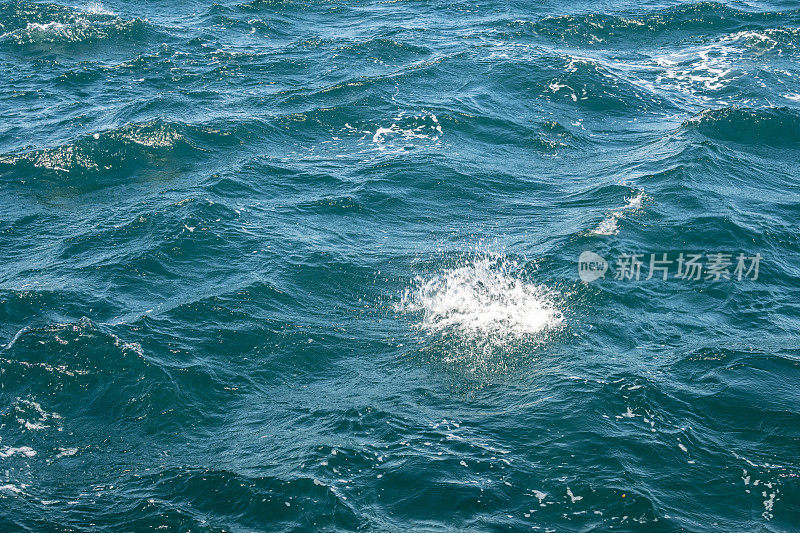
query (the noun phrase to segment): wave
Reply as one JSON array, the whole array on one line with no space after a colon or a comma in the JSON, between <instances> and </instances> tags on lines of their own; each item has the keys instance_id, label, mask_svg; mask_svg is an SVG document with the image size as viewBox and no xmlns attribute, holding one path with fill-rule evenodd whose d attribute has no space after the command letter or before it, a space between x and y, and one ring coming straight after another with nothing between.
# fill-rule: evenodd
<instances>
[{"instance_id":1,"label":"wave","mask_svg":"<svg viewBox=\"0 0 800 533\"><path fill-rule=\"evenodd\" d=\"M798 147L800 143L800 112L786 107L774 107L757 109L732 106L719 109L708 109L696 115L683 123L683 128L687 131L695 131L706 137L748 145L761 145L779 147Z\"/></svg>"},{"instance_id":2,"label":"wave","mask_svg":"<svg viewBox=\"0 0 800 533\"><path fill-rule=\"evenodd\" d=\"M0 354L0 371L3 375L5 393L49 405L48 409L57 412L59 419L94 404L104 404L104 408L120 414L139 404L127 404L132 398L121 389L136 383L153 369L144 358L141 345L123 340L119 337L102 329L85 317L76 322L25 328ZM29 410L34 417L26 420L32 424L43 422L40 409ZM104 394L112 381L120 390L111 394Z\"/></svg>"},{"instance_id":3,"label":"wave","mask_svg":"<svg viewBox=\"0 0 800 533\"><path fill-rule=\"evenodd\" d=\"M206 468L194 466L171 466L152 473L134 476L126 482L150 495L149 503L143 502L127 513L131 518L121 523L126 527L135 530L152 528L165 522L164 517L179 530L178 525L205 524L209 518L213 521L221 518L228 522L232 521L244 529L261 528L265 524L315 524L311 529L327 528L349 530L363 529L367 519L352 508L346 497L342 497L337 489L309 475L276 476L268 475L247 475L220 468ZM175 507L172 503L178 498L189 504Z\"/></svg>"},{"instance_id":4,"label":"wave","mask_svg":"<svg viewBox=\"0 0 800 533\"><path fill-rule=\"evenodd\" d=\"M196 530L221 533L235 529L254 530L263 529L264 524L282 524L291 529L303 525L305 529L362 530L369 521L368 515L358 512L336 486L319 480L309 472L295 475L246 474L223 468L188 465L170 465L111 474L116 481L112 484L95 486L95 490L70 495L66 498L39 500L37 492L26 486L0 485L0 490L28 496L28 508L38 509L44 515L36 520L37 528L59 529L77 527L85 523L84 506L96 506L98 497L107 498L116 504L97 508L94 519L114 524L119 528L133 531L157 529ZM26 530L33 520L19 516L14 522L17 527ZM58 513L58 524L49 521L54 511ZM13 453L24 454L27 450L21 449Z\"/></svg>"},{"instance_id":5,"label":"wave","mask_svg":"<svg viewBox=\"0 0 800 533\"><path fill-rule=\"evenodd\" d=\"M487 146L503 146L513 149L521 146L535 150L545 155L554 155L568 150L587 146L590 141L579 129L581 122L575 123L570 128L555 120L546 120L533 123L521 117L505 117L498 114L490 114L479 106L464 104L456 110L443 112L439 117L444 126L447 138L454 137L470 142L478 141Z\"/></svg>"},{"instance_id":6,"label":"wave","mask_svg":"<svg viewBox=\"0 0 800 533\"><path fill-rule=\"evenodd\" d=\"M57 4L29 2L24 1L4 4L0 8L0 27L4 31L0 36L0 43L11 43L17 45L51 45L55 43L88 43L109 40L117 40L133 38L144 38L146 33L151 27L148 21L140 18L124 19L107 10L97 3L91 4L84 10L78 10Z\"/></svg>"},{"instance_id":7,"label":"wave","mask_svg":"<svg viewBox=\"0 0 800 533\"><path fill-rule=\"evenodd\" d=\"M245 11L274 10L283 12L288 11L307 9L314 6L325 7L325 3L318 0L251 0L235 4L235 8Z\"/></svg>"},{"instance_id":8,"label":"wave","mask_svg":"<svg viewBox=\"0 0 800 533\"><path fill-rule=\"evenodd\" d=\"M341 214L352 214L361 213L367 211L375 211L372 207L361 202L357 197L350 195L343 196L327 196L314 200L302 201L293 207L298 212L321 216Z\"/></svg>"},{"instance_id":9,"label":"wave","mask_svg":"<svg viewBox=\"0 0 800 533\"><path fill-rule=\"evenodd\" d=\"M725 41L742 45L747 49L759 55L767 54L767 53L779 55L791 53L800 48L800 28L785 28L781 27L753 30L746 30L740 31L725 37Z\"/></svg>"},{"instance_id":10,"label":"wave","mask_svg":"<svg viewBox=\"0 0 800 533\"><path fill-rule=\"evenodd\" d=\"M670 32L691 32L694 36L706 32L736 31L748 23L765 23L785 19L791 19L798 12L751 12L737 9L718 2L699 2L660 9L641 15L632 14L627 16L596 13L554 16L545 18L534 22L518 20L508 24L529 29L533 34L566 41L582 41L595 44L611 40L619 40L634 43L639 42L632 37L645 38L656 38Z\"/></svg>"},{"instance_id":11,"label":"wave","mask_svg":"<svg viewBox=\"0 0 800 533\"><path fill-rule=\"evenodd\" d=\"M230 396L207 367L183 362L176 373L168 360L147 356L147 350L139 342L122 338L128 335L115 327L97 323L85 317L77 321L29 327L20 332L16 339L0 352L0 372L3 376L4 394L18 398L14 416L20 420L13 424L6 424L8 430L14 429L14 440L27 443L67 435L85 425L98 427L111 423L124 425L133 433L154 433L174 431L193 421L197 417L210 415L209 405L218 405ZM62 451L49 449L48 454L54 456Z\"/></svg>"},{"instance_id":12,"label":"wave","mask_svg":"<svg viewBox=\"0 0 800 533\"><path fill-rule=\"evenodd\" d=\"M165 170L185 167L188 161L195 160L208 150L204 146L224 146L231 143L230 133L210 126L201 126L156 119L142 123L132 123L110 130L85 136L73 142L54 147L19 153L0 154L0 179L26 184L42 181L58 186L87 191L113 184L147 167Z\"/></svg>"},{"instance_id":13,"label":"wave","mask_svg":"<svg viewBox=\"0 0 800 533\"><path fill-rule=\"evenodd\" d=\"M612 211L608 215L595 229L590 232L591 234L605 236L619 234L619 229L618 224L620 219L630 212L637 212L642 206L647 197L643 190L638 190L636 193L626 198L626 204L618 209Z\"/></svg>"},{"instance_id":14,"label":"wave","mask_svg":"<svg viewBox=\"0 0 800 533\"><path fill-rule=\"evenodd\" d=\"M237 13L237 6L225 6L214 2L203 14L206 24L223 26L232 30L237 30L242 36L246 35L258 38L275 38L292 37L291 24L287 21L277 17L262 18L254 17L252 13ZM198 42L204 41L206 37L197 37L192 40Z\"/></svg>"},{"instance_id":15,"label":"wave","mask_svg":"<svg viewBox=\"0 0 800 533\"><path fill-rule=\"evenodd\" d=\"M560 102L606 113L610 113L635 110L646 111L673 107L670 102L640 83L635 83L623 72L597 59L564 53L544 56L534 67L533 74L541 80L538 84L542 96L556 103Z\"/></svg>"}]
</instances>

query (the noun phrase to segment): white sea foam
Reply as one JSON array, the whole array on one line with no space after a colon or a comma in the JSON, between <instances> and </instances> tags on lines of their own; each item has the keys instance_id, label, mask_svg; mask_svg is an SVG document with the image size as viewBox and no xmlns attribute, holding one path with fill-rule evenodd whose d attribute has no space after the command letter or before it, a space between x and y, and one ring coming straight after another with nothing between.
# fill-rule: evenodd
<instances>
[{"instance_id":1,"label":"white sea foam","mask_svg":"<svg viewBox=\"0 0 800 533\"><path fill-rule=\"evenodd\" d=\"M739 43L743 45L748 49L760 55L777 49L779 53L783 47L790 48L796 47L795 41L800 34L800 29L796 28L771 28L760 30L747 30L738 32L728 36L723 40L733 43Z\"/></svg>"},{"instance_id":2,"label":"white sea foam","mask_svg":"<svg viewBox=\"0 0 800 533\"><path fill-rule=\"evenodd\" d=\"M574 495L569 486L566 489L567 496L569 497L572 503L574 503L583 499L583 497Z\"/></svg>"},{"instance_id":3,"label":"white sea foam","mask_svg":"<svg viewBox=\"0 0 800 533\"><path fill-rule=\"evenodd\" d=\"M651 64L645 66L650 70L654 70L658 73L652 83L644 81L644 85L652 89L667 89L681 93L691 98L706 102L714 100L721 104L730 105L729 100L712 97L712 93L721 91L739 78L748 74L740 65L746 64L746 59L772 52L780 53L783 47L792 47L799 30L793 29L782 29L750 30L733 33L707 45L693 47L689 49L665 54L654 58Z\"/></svg>"},{"instance_id":4,"label":"white sea foam","mask_svg":"<svg viewBox=\"0 0 800 533\"><path fill-rule=\"evenodd\" d=\"M73 456L79 452L78 448L59 448L59 453L54 457L56 458L60 458Z\"/></svg>"},{"instance_id":5,"label":"white sea foam","mask_svg":"<svg viewBox=\"0 0 800 533\"><path fill-rule=\"evenodd\" d=\"M534 495L538 500L541 507L545 507L545 504L543 503L547 496L547 493L538 490L534 490L532 491Z\"/></svg>"},{"instance_id":6,"label":"white sea foam","mask_svg":"<svg viewBox=\"0 0 800 533\"><path fill-rule=\"evenodd\" d=\"M636 194L630 197L626 198L626 204L618 209L611 212L595 229L591 231L591 234L598 235L616 235L619 231L618 223L620 219L624 217L627 213L641 209L647 197L643 190L639 190Z\"/></svg>"},{"instance_id":7,"label":"white sea foam","mask_svg":"<svg viewBox=\"0 0 800 533\"><path fill-rule=\"evenodd\" d=\"M45 411L40 404L32 400L17 398L14 404L15 410L18 414L16 419L22 428L29 431L36 431L51 427L51 423L62 418L58 413Z\"/></svg>"},{"instance_id":8,"label":"white sea foam","mask_svg":"<svg viewBox=\"0 0 800 533\"><path fill-rule=\"evenodd\" d=\"M27 446L22 446L20 447L3 447L0 451L0 458L7 458L11 457L15 455L21 455L29 458L35 456L37 452L31 448Z\"/></svg>"},{"instance_id":9,"label":"white sea foam","mask_svg":"<svg viewBox=\"0 0 800 533\"><path fill-rule=\"evenodd\" d=\"M562 323L564 317L555 305L552 293L543 287L525 279L516 263L502 256L489 256L475 259L461 266L447 269L431 276L415 278L415 287L404 293L400 307L404 311L422 313L418 327L429 333L455 331L470 337L487 338L503 342L507 340L520 340L556 327Z\"/></svg>"},{"instance_id":10,"label":"white sea foam","mask_svg":"<svg viewBox=\"0 0 800 533\"><path fill-rule=\"evenodd\" d=\"M372 136L372 141L381 150L385 150L389 142L395 140L399 140L405 143L414 140L428 140L437 141L442 133L442 129L438 119L435 114L410 117L400 114L395 118L393 123L388 127L379 126Z\"/></svg>"},{"instance_id":11,"label":"white sea foam","mask_svg":"<svg viewBox=\"0 0 800 533\"><path fill-rule=\"evenodd\" d=\"M733 72L732 62L729 57L732 51L724 45L713 45L688 52L674 53L656 60L657 64L666 68L663 73L656 78L656 85L666 85L685 93L694 93L695 89L701 87L706 90L714 91L719 90L726 86L739 75Z\"/></svg>"}]
</instances>

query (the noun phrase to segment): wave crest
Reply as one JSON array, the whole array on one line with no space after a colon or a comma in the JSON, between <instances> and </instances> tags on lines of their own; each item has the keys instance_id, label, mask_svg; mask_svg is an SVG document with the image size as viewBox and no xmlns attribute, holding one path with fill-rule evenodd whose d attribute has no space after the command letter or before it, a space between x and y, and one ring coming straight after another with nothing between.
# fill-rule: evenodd
<instances>
[{"instance_id":1,"label":"wave crest","mask_svg":"<svg viewBox=\"0 0 800 533\"><path fill-rule=\"evenodd\" d=\"M643 14L629 16L593 13L547 17L535 22L523 21L514 21L515 25L527 25L535 34L567 41L574 40L596 43L612 40L623 40L635 35L647 38L662 36L671 32L685 32L722 31L736 29L744 23L763 22L772 21L784 17L787 13L766 12L758 13L739 10L719 2L698 2L658 9Z\"/></svg>"},{"instance_id":2,"label":"wave crest","mask_svg":"<svg viewBox=\"0 0 800 533\"><path fill-rule=\"evenodd\" d=\"M91 4L84 10L75 10L58 4L19 2L0 7L0 26L4 31L0 36L0 42L8 42L21 45L64 43L86 43L135 36L144 32L149 24L142 18L124 19L105 9L98 3Z\"/></svg>"},{"instance_id":3,"label":"wave crest","mask_svg":"<svg viewBox=\"0 0 800 533\"><path fill-rule=\"evenodd\" d=\"M209 140L213 145L225 140L229 134L210 127L158 120L153 120L143 123L131 123L105 132L88 135L69 143L58 146L19 153L0 154L0 177L30 181L49 180L61 186L76 187L86 191L114 183L116 179L124 178L144 168L173 168L184 165L204 151L203 145Z\"/></svg>"},{"instance_id":4,"label":"wave crest","mask_svg":"<svg viewBox=\"0 0 800 533\"><path fill-rule=\"evenodd\" d=\"M800 143L800 114L792 109L784 107L777 107L757 109L733 106L723 108L706 110L684 122L683 127L688 130L694 130L707 137L744 144L759 144L775 146L792 146L797 147Z\"/></svg>"}]
</instances>

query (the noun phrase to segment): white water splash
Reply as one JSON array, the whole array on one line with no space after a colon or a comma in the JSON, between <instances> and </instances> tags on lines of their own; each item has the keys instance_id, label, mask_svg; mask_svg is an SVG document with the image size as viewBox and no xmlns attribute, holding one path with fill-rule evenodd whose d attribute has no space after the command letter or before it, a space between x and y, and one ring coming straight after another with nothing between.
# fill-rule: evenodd
<instances>
[{"instance_id":1,"label":"white water splash","mask_svg":"<svg viewBox=\"0 0 800 533\"><path fill-rule=\"evenodd\" d=\"M117 14L112 11L107 9L101 2L97 1L92 1L83 6L83 11L90 14L101 15L115 16Z\"/></svg>"},{"instance_id":2,"label":"white water splash","mask_svg":"<svg viewBox=\"0 0 800 533\"><path fill-rule=\"evenodd\" d=\"M554 304L552 293L541 286L524 279L515 263L501 256L479 258L463 266L448 269L429 277L418 277L415 281L415 287L404 294L400 305L401 310L422 313L418 327L429 333L454 330L469 337L493 338L500 342L507 340L520 340L556 327L562 323L564 317Z\"/></svg>"}]
</instances>

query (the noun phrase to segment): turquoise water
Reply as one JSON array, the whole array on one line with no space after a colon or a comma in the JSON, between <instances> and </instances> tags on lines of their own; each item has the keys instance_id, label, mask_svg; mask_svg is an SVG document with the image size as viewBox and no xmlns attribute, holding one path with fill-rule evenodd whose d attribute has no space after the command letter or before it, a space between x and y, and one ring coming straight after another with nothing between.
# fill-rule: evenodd
<instances>
[{"instance_id":1,"label":"turquoise water","mask_svg":"<svg viewBox=\"0 0 800 533\"><path fill-rule=\"evenodd\" d=\"M800 177L800 3L795 1L699 2L340 1L22 2L0 3L0 530L5 531L507 531L800 531ZM700 256L707 268L713 253L729 254L723 275L677 276L678 257ZM604 278L581 281L577 258L589 250L608 263ZM648 276L650 255L671 261L667 276ZM622 257L641 253L641 277L626 276Z\"/></svg>"}]
</instances>

